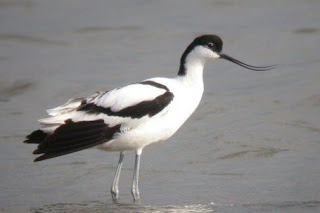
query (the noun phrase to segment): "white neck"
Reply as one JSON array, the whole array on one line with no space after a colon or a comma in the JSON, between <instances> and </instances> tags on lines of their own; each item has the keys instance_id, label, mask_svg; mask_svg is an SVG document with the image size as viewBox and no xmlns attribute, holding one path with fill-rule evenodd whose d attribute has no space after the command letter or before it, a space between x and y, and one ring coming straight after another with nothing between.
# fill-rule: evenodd
<instances>
[{"instance_id":1,"label":"white neck","mask_svg":"<svg viewBox=\"0 0 320 213\"><path fill-rule=\"evenodd\" d=\"M193 51L189 53L185 59L184 66L185 71L185 75L179 77L183 78L183 81L187 82L191 84L194 84L194 86L198 85L203 87L203 71L206 60L204 57L199 57L199 53Z\"/></svg>"}]
</instances>

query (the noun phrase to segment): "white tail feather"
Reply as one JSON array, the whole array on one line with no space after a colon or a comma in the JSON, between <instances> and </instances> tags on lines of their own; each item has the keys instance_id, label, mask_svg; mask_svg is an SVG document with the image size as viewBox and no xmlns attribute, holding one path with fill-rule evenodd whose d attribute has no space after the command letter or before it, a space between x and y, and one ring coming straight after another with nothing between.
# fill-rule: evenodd
<instances>
[{"instance_id":1,"label":"white tail feather","mask_svg":"<svg viewBox=\"0 0 320 213\"><path fill-rule=\"evenodd\" d=\"M65 123L65 121L71 118L73 113L69 113L67 114L63 114L58 116L43 118L38 120L39 123L43 125L60 125Z\"/></svg>"},{"instance_id":2,"label":"white tail feather","mask_svg":"<svg viewBox=\"0 0 320 213\"><path fill-rule=\"evenodd\" d=\"M83 98L77 98L75 99L71 99L69 100L64 104L60 106L50 109L47 110L47 113L52 116L58 116L63 114L68 113L74 110L81 105Z\"/></svg>"}]
</instances>

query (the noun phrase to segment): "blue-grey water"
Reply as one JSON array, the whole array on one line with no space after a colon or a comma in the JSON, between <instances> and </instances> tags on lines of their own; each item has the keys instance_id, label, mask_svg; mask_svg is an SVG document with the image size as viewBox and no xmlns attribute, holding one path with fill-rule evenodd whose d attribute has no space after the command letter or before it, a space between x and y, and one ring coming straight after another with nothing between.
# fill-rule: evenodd
<instances>
[{"instance_id":1,"label":"blue-grey water","mask_svg":"<svg viewBox=\"0 0 320 213\"><path fill-rule=\"evenodd\" d=\"M266 212L315 213L320 211L320 0L211 0L177 0L173 1L121 0L57 0L0 0L0 208L0 212L205 212L237 213ZM85 96L101 89L109 89L156 76L172 77L176 75L181 54L194 37L206 33L220 34L224 41L224 52L251 64L258 65L280 64L277 69L267 72L252 72L225 61L219 60L208 64L205 69L205 92L199 108L177 134L166 142L146 147L142 156L140 187L142 198L142 205L132 205L130 190L134 157L132 153L125 155L123 172L120 181L120 205L112 204L109 191L118 159L118 153L108 153L93 149L38 163L32 163L34 146L21 143L25 136L38 127L37 119L46 116L45 109L64 103L68 98Z\"/></svg>"}]
</instances>

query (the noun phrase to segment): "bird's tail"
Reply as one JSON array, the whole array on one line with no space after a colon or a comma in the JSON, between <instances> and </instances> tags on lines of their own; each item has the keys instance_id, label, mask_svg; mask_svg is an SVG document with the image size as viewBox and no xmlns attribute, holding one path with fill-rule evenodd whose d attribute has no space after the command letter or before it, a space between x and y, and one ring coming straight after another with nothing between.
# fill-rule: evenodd
<instances>
[{"instance_id":1,"label":"bird's tail","mask_svg":"<svg viewBox=\"0 0 320 213\"><path fill-rule=\"evenodd\" d=\"M34 160L36 161L40 161L64 155L68 154L92 147L93 147L106 142L112 139L115 134L120 131L120 125L113 126L111 127L104 123L103 119L91 121L85 121L73 122L70 118L62 125L57 128L54 132L50 134L46 133L41 130L35 131L28 136L27 137L26 143L33 143L38 144L37 148L32 154L43 154Z\"/></svg>"}]
</instances>

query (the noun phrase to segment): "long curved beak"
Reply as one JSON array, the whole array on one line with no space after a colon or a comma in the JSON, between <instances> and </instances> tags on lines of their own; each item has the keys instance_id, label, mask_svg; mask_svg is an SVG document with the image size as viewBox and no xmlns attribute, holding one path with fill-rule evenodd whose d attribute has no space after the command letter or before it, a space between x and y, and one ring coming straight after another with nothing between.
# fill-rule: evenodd
<instances>
[{"instance_id":1,"label":"long curved beak","mask_svg":"<svg viewBox=\"0 0 320 213\"><path fill-rule=\"evenodd\" d=\"M222 53L220 53L220 58L230 61L238 65L248 69L250 70L259 71L265 71L270 70L276 67L276 65L264 66L253 66L245 63L233 58L232 57Z\"/></svg>"}]
</instances>

